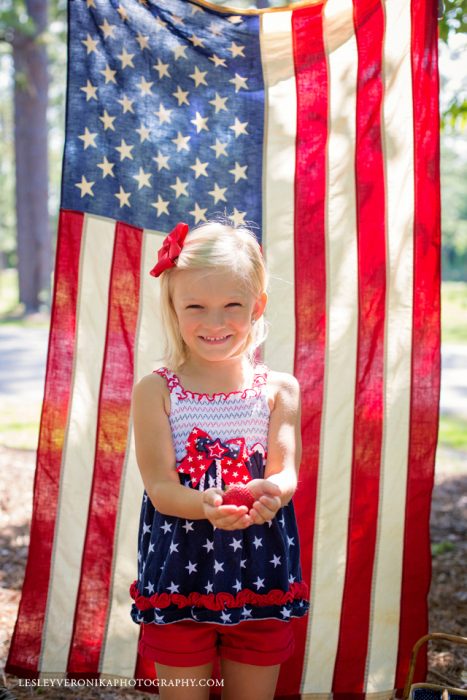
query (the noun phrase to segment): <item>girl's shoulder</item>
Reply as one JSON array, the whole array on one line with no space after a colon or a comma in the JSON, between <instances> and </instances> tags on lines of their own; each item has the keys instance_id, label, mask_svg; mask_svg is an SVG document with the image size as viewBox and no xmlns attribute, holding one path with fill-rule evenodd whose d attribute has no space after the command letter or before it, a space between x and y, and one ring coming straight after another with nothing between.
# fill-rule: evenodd
<instances>
[{"instance_id":1,"label":"girl's shoulder","mask_svg":"<svg viewBox=\"0 0 467 700\"><path fill-rule=\"evenodd\" d=\"M146 403L162 402L166 414L170 415L171 408L170 399L170 393L166 378L166 373L163 371L155 370L149 374L143 376L139 381L134 384L133 391L134 400L140 400Z\"/></svg>"},{"instance_id":2,"label":"girl's shoulder","mask_svg":"<svg viewBox=\"0 0 467 700\"><path fill-rule=\"evenodd\" d=\"M279 398L287 402L296 401L300 394L300 388L299 383L295 376L289 373L268 369L267 377L268 377L267 385L268 391L269 406L272 412Z\"/></svg>"}]
</instances>

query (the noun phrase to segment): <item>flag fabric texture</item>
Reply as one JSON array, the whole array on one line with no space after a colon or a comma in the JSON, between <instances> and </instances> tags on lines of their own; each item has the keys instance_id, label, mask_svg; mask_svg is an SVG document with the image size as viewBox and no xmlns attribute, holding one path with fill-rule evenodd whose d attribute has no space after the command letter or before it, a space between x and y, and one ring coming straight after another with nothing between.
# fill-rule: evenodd
<instances>
[{"instance_id":1,"label":"flag fabric texture","mask_svg":"<svg viewBox=\"0 0 467 700\"><path fill-rule=\"evenodd\" d=\"M301 384L303 457L295 505L301 540L303 577L310 586L310 616L294 621L297 643L294 655L281 669L277 694L308 698L388 698L404 684L412 644L427 631L427 595L430 583L429 516L438 421L440 333L439 328L440 233L437 26L435 0L333 0L270 11L237 10L183 0L70 0L66 138L49 347L34 489L30 547L22 596L6 670L21 677L154 679L154 669L137 655L139 627L131 621L129 587L137 572L137 532L143 485L136 463L130 409L132 383L162 365L162 332L158 309L158 281L149 275L164 237L181 220L192 226L218 214L228 214L236 225L251 222L260 241L271 276L267 317L272 327L261 357L270 368L295 374Z\"/></svg>"}]
</instances>

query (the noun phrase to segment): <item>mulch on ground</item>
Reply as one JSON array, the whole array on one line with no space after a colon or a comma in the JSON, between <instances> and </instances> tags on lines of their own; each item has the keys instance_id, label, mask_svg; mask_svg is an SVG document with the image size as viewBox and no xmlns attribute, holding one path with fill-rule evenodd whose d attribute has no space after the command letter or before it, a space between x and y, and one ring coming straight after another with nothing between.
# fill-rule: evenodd
<instances>
[{"instance_id":1,"label":"mulch on ground","mask_svg":"<svg viewBox=\"0 0 467 700\"><path fill-rule=\"evenodd\" d=\"M443 464L451 464L453 460L457 462L456 469L440 467L437 471L433 499L431 523L432 543L434 549L432 583L429 599L430 631L462 635L467 635L467 592L463 585L465 578L465 563L467 559L467 473L462 467L467 461L467 455L443 455ZM32 505L32 492L36 454L30 450L14 450L0 446L3 479L0 485L0 565L1 577L0 600L0 669L4 669L18 609L27 556ZM155 697L149 694L124 688L101 689L95 688L74 689L32 688L20 687L18 678L3 673L3 690L0 682L0 700L19 700L38 696L47 700L64 700L72 696L91 700L142 699ZM467 688L467 647L455 647L443 641L429 646L429 681Z\"/></svg>"}]
</instances>

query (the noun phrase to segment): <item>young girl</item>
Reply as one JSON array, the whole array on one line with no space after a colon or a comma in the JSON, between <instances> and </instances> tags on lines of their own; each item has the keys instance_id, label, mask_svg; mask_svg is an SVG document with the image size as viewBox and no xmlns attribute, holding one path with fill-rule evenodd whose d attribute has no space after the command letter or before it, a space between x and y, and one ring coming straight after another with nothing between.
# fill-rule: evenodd
<instances>
[{"instance_id":1,"label":"young girl","mask_svg":"<svg viewBox=\"0 0 467 700\"><path fill-rule=\"evenodd\" d=\"M155 662L161 699L206 700L214 659L219 654L224 687L222 700L269 700L273 698L281 663L293 653L294 643L291 618L304 616L308 611L307 588L301 577L298 535L292 499L296 489L301 452L299 385L293 376L254 364L254 351L264 339L267 275L260 247L251 231L210 221L190 231L186 224L178 224L164 241L151 275L160 277L162 318L167 338L165 365L139 381L133 390L133 417L137 460L145 487L138 539L138 579L131 585L132 619L143 627L138 652ZM224 487L240 483L246 486L254 501L253 506L223 504Z\"/></svg>"}]
</instances>

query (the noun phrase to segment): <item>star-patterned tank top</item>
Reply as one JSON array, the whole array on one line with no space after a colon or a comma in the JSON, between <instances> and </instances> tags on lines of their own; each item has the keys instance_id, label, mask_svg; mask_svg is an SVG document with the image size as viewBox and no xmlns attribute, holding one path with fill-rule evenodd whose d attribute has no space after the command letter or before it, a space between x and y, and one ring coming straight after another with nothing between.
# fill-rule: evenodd
<instances>
[{"instance_id":1,"label":"star-patterned tank top","mask_svg":"<svg viewBox=\"0 0 467 700\"><path fill-rule=\"evenodd\" d=\"M288 619L305 615L308 610L308 588L301 575L299 541L293 501L281 508L270 522L230 531L214 528L207 519L190 520L157 512L144 490L139 526L137 578L129 588L132 599L131 616L135 623L167 624L183 620L190 620L230 625L253 619ZM192 392L184 389L177 375L165 367L154 370L166 380L170 393L171 408L169 417L176 456L176 466L182 486L202 490L215 486L223 488L230 483L246 482L255 478L264 478L270 412L266 390L268 370L265 365L256 365L252 386L240 391L210 394Z\"/></svg>"}]
</instances>

